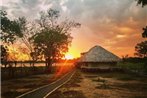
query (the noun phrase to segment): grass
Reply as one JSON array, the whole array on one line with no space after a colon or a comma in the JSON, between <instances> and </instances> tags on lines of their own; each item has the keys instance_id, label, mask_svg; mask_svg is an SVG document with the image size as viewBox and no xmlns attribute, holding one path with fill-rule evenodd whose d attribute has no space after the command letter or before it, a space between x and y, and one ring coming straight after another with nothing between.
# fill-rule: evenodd
<instances>
[{"instance_id":1,"label":"grass","mask_svg":"<svg viewBox=\"0 0 147 98\"><path fill-rule=\"evenodd\" d=\"M80 83L82 78L81 77L81 76L78 72L74 74L71 80L67 83L65 83L67 84L63 86L67 88L70 87L68 88L73 87L79 87L81 86L77 83Z\"/></svg>"},{"instance_id":2,"label":"grass","mask_svg":"<svg viewBox=\"0 0 147 98\"><path fill-rule=\"evenodd\" d=\"M2 88L1 92L2 96L2 98L15 98L15 97L20 95L21 94L31 90L39 87L50 83L54 81L59 78L61 76L65 74L61 74L58 78L57 76L56 79L55 79L53 75L49 75L43 74L41 75L37 75L25 77L18 79L8 80L2 81L1 88Z\"/></svg>"},{"instance_id":3,"label":"grass","mask_svg":"<svg viewBox=\"0 0 147 98\"><path fill-rule=\"evenodd\" d=\"M68 83L64 85L60 88L47 97L50 98L99 98L97 97L103 98L107 98L107 97L111 98L115 97L116 98L147 98L147 93L146 95L147 89L147 78L145 77L139 77L135 75L118 72L100 73L84 73L77 71L76 73ZM82 85L82 83L88 83L86 86ZM92 96L87 96L90 94ZM83 78L80 76L83 75ZM83 82L82 78L83 79L85 80Z\"/></svg>"},{"instance_id":4,"label":"grass","mask_svg":"<svg viewBox=\"0 0 147 98\"><path fill-rule=\"evenodd\" d=\"M97 89L112 89L109 85L103 84L99 86L94 87Z\"/></svg>"},{"instance_id":5,"label":"grass","mask_svg":"<svg viewBox=\"0 0 147 98\"><path fill-rule=\"evenodd\" d=\"M90 78L91 80L98 83L96 87L94 88L101 90L107 90L111 89L111 91L119 90L123 91L124 90L129 91L133 93L134 92L136 92L136 96L135 94L130 96L134 96L132 97L128 97L131 98L147 98L147 95L145 94L147 91L147 78L145 77L139 77L133 74L122 73L118 72L113 72L109 73L94 73L93 76L95 77L92 77L92 75L89 76L93 78ZM114 82L115 80L119 80L119 82L115 81L117 82ZM139 91L140 92L142 92L140 93L144 95L140 95ZM113 82L110 80L113 79L113 81ZM98 75L97 76L97 77L94 76ZM109 79L110 77L111 79Z\"/></svg>"},{"instance_id":6,"label":"grass","mask_svg":"<svg viewBox=\"0 0 147 98\"><path fill-rule=\"evenodd\" d=\"M80 91L73 90L72 88L76 88L81 86L77 83L80 83L82 78L81 79L81 74L78 72L76 72L73 76L71 80L64 85L59 89L57 90L47 97L48 98L86 98L82 92Z\"/></svg>"},{"instance_id":7,"label":"grass","mask_svg":"<svg viewBox=\"0 0 147 98\"><path fill-rule=\"evenodd\" d=\"M124 73L118 72L109 72L107 73L93 73L93 77L92 75L87 75L90 73L86 73L86 76L84 77L93 78L97 78L99 79L97 80L94 79L94 80L99 82L100 81L102 80L100 79L99 78L99 77L108 78L113 78L119 80L125 81L134 80L138 80L136 79L140 80L139 79L145 79L140 77L138 78L138 76L137 75Z\"/></svg>"},{"instance_id":8,"label":"grass","mask_svg":"<svg viewBox=\"0 0 147 98\"><path fill-rule=\"evenodd\" d=\"M144 69L144 63L133 63L127 62L123 63L122 62L118 63L118 66L125 69L129 69L134 70L143 71Z\"/></svg>"},{"instance_id":9,"label":"grass","mask_svg":"<svg viewBox=\"0 0 147 98\"><path fill-rule=\"evenodd\" d=\"M140 91L147 92L147 84L143 83L125 83L123 84L116 84L110 85L114 88L128 89L130 91Z\"/></svg>"},{"instance_id":10,"label":"grass","mask_svg":"<svg viewBox=\"0 0 147 98\"><path fill-rule=\"evenodd\" d=\"M3 97L6 98L14 98L14 96L17 96L23 93L16 91L9 91L4 93L3 92Z\"/></svg>"},{"instance_id":11,"label":"grass","mask_svg":"<svg viewBox=\"0 0 147 98\"><path fill-rule=\"evenodd\" d=\"M73 90L70 90L62 92L58 90L54 92L49 96L46 98L86 98L83 94L82 92Z\"/></svg>"}]
</instances>

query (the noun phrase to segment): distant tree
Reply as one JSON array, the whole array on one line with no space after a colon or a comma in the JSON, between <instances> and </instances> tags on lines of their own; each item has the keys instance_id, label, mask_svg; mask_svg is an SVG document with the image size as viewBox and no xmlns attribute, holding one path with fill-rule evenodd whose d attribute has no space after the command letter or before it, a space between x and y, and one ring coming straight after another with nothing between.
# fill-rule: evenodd
<instances>
[{"instance_id":1,"label":"distant tree","mask_svg":"<svg viewBox=\"0 0 147 98\"><path fill-rule=\"evenodd\" d=\"M34 43L34 46L38 56L40 56L42 55L46 61L46 67L49 68L51 68L50 67L54 61L58 59L63 57L64 55L68 50L68 46L70 45L72 38L69 32L71 29L71 28L75 27L80 26L80 24L73 21L66 20L64 21L60 21L58 20L60 15L58 10L49 9L47 12L48 13L42 12L41 11L41 16L39 21L38 22L40 27L40 31L33 36L30 40Z\"/></svg>"},{"instance_id":2,"label":"distant tree","mask_svg":"<svg viewBox=\"0 0 147 98\"><path fill-rule=\"evenodd\" d=\"M0 55L1 59L1 64L4 65L5 69L7 67L8 55L7 47L3 45L0 46L1 50L0 52L1 56Z\"/></svg>"},{"instance_id":3,"label":"distant tree","mask_svg":"<svg viewBox=\"0 0 147 98\"><path fill-rule=\"evenodd\" d=\"M122 56L122 61L125 62L126 62L129 57L129 55L127 54Z\"/></svg>"},{"instance_id":4,"label":"distant tree","mask_svg":"<svg viewBox=\"0 0 147 98\"><path fill-rule=\"evenodd\" d=\"M134 54L140 57L144 57L142 58L147 57L147 41L143 41L145 42L138 43L135 47L135 51L137 52Z\"/></svg>"},{"instance_id":5,"label":"distant tree","mask_svg":"<svg viewBox=\"0 0 147 98\"><path fill-rule=\"evenodd\" d=\"M28 22L27 24L27 21L25 17L20 17L22 18L18 18L17 21L17 22L20 26L20 31L22 35L23 33L23 36L18 36L23 42L29 51L28 55L30 55L32 61L30 61L30 65L33 69L34 71L35 67L35 61L37 61L37 57L36 52L33 51L35 51L33 47L33 45L30 41L29 39L35 34L33 30L34 30L32 24L31 26Z\"/></svg>"},{"instance_id":6,"label":"distant tree","mask_svg":"<svg viewBox=\"0 0 147 98\"><path fill-rule=\"evenodd\" d=\"M147 6L147 0L137 0L137 3L142 5L143 8L146 4Z\"/></svg>"},{"instance_id":7,"label":"distant tree","mask_svg":"<svg viewBox=\"0 0 147 98\"><path fill-rule=\"evenodd\" d=\"M147 25L144 29L143 27L144 32L142 33L142 37L145 38L147 38Z\"/></svg>"}]
</instances>

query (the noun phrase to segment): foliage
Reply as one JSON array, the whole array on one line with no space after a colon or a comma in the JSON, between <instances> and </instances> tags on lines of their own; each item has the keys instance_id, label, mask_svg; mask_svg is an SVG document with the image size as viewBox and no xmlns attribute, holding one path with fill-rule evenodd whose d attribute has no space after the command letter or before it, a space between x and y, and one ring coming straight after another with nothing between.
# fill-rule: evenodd
<instances>
[{"instance_id":1,"label":"foliage","mask_svg":"<svg viewBox=\"0 0 147 98\"><path fill-rule=\"evenodd\" d=\"M6 64L8 60L8 51L7 53L8 50L6 46L2 45L0 46L1 48L1 54L0 52L1 56L1 61L2 65L5 65L5 68L7 64Z\"/></svg>"},{"instance_id":2,"label":"foliage","mask_svg":"<svg viewBox=\"0 0 147 98\"><path fill-rule=\"evenodd\" d=\"M1 22L1 33L0 31L2 41L6 43L13 43L16 39L17 35L18 36L22 37L23 35L21 32L21 22L20 24L17 20L13 20L13 21L9 19L6 12L1 10L0 9L1 16L0 14Z\"/></svg>"},{"instance_id":3,"label":"foliage","mask_svg":"<svg viewBox=\"0 0 147 98\"><path fill-rule=\"evenodd\" d=\"M143 41L145 42L138 43L135 47L135 51L137 52L134 54L140 57L147 57L147 41Z\"/></svg>"},{"instance_id":4,"label":"foliage","mask_svg":"<svg viewBox=\"0 0 147 98\"><path fill-rule=\"evenodd\" d=\"M74 21L64 20L66 21L60 21L58 20L60 17L59 11L51 9L50 9L46 12L41 12L40 16L40 20L39 18L38 22L40 30L31 38L30 39L34 44L34 49L38 57L39 56L43 56L48 64L45 66L50 66L52 63L53 62L58 59L63 57L64 55L68 50L68 46L70 45L72 38L69 32L70 31L72 27L76 27L80 25L79 23L75 23Z\"/></svg>"},{"instance_id":5,"label":"foliage","mask_svg":"<svg viewBox=\"0 0 147 98\"><path fill-rule=\"evenodd\" d=\"M144 63L132 63L130 62L122 63L121 62L117 65L120 66L122 68L136 70L142 70L144 65Z\"/></svg>"},{"instance_id":6,"label":"foliage","mask_svg":"<svg viewBox=\"0 0 147 98\"><path fill-rule=\"evenodd\" d=\"M128 58L124 58L126 59L121 61L124 62L136 63L142 63L146 62L147 58L134 57L126 57Z\"/></svg>"},{"instance_id":7,"label":"foliage","mask_svg":"<svg viewBox=\"0 0 147 98\"><path fill-rule=\"evenodd\" d=\"M125 62L126 62L126 61L129 57L128 53L127 55L123 55L122 57L122 61Z\"/></svg>"},{"instance_id":8,"label":"foliage","mask_svg":"<svg viewBox=\"0 0 147 98\"><path fill-rule=\"evenodd\" d=\"M144 32L142 33L142 37L145 38L147 38L147 25L146 28L143 28Z\"/></svg>"},{"instance_id":9,"label":"foliage","mask_svg":"<svg viewBox=\"0 0 147 98\"><path fill-rule=\"evenodd\" d=\"M118 66L124 69L133 70L140 72L144 72L147 73L147 65L146 67L147 63L147 57L142 58L136 57L128 57L124 59L126 60L122 62L120 62L119 61Z\"/></svg>"},{"instance_id":10,"label":"foliage","mask_svg":"<svg viewBox=\"0 0 147 98\"><path fill-rule=\"evenodd\" d=\"M143 8L146 4L147 6L147 0L137 0L137 3L142 5Z\"/></svg>"}]
</instances>

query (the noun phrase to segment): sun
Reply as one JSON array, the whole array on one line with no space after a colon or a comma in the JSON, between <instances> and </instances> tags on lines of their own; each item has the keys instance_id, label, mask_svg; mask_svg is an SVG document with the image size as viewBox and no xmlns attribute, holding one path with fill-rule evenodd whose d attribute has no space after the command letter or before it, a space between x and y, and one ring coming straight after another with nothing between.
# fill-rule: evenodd
<instances>
[{"instance_id":1,"label":"sun","mask_svg":"<svg viewBox=\"0 0 147 98\"><path fill-rule=\"evenodd\" d=\"M65 57L65 59L70 60L68 59L73 59L74 58L73 55L69 54L66 54Z\"/></svg>"}]
</instances>

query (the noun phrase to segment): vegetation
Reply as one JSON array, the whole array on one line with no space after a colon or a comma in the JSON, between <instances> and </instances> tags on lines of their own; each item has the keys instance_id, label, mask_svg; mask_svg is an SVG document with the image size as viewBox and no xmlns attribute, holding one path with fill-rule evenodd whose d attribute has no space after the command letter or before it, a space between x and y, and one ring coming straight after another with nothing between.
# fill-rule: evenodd
<instances>
[{"instance_id":1,"label":"vegetation","mask_svg":"<svg viewBox=\"0 0 147 98\"><path fill-rule=\"evenodd\" d=\"M43 56L46 61L46 66L48 70L52 63L59 59L61 59L68 50L68 46L70 45L72 38L69 32L70 31L72 27L76 27L80 25L79 23L76 23L72 21L67 20L60 22L58 21L59 15L60 17L59 11L53 10L54 9L50 9L45 13L46 12L42 12L39 20L38 21L40 28L39 32L37 33L29 39L33 42L33 43L36 55L36 56L41 57Z\"/></svg>"},{"instance_id":2,"label":"vegetation","mask_svg":"<svg viewBox=\"0 0 147 98\"><path fill-rule=\"evenodd\" d=\"M146 4L147 6L147 1L145 0L137 0L137 3L141 5L142 5L143 8Z\"/></svg>"},{"instance_id":3,"label":"vegetation","mask_svg":"<svg viewBox=\"0 0 147 98\"><path fill-rule=\"evenodd\" d=\"M145 42L138 43L135 47L135 51L136 51L135 55L136 55L143 58L146 57L147 57L147 41L143 41Z\"/></svg>"},{"instance_id":4,"label":"vegetation","mask_svg":"<svg viewBox=\"0 0 147 98\"><path fill-rule=\"evenodd\" d=\"M72 38L69 31L73 28L76 27L80 26L80 24L73 21L68 20L70 19L66 19L63 21L61 21L59 11L52 9L50 9L46 12L41 12L40 15L40 19L36 20L32 22L28 22L26 18L25 17L10 19L6 11L0 10L1 16L0 14L1 22L1 32L0 32L2 40L1 51L1 58L2 66L0 67L4 67L6 68L2 70L8 71L11 76L11 78L17 77L16 75L17 71L18 71L16 67L20 67L19 69L23 70L26 65L25 65L24 61L17 61L17 58L14 59L10 59L12 55L10 55L9 46L13 46L14 45L16 41L22 41L25 46L20 46L20 48L22 48L20 52L21 52L29 56L29 62L31 71L33 71L32 73L36 73L35 71L37 71L35 66L35 62L45 60L46 64L46 69L49 69L53 62L62 58L68 50L68 48L72 40ZM15 56L16 53L14 51L13 55ZM21 63L17 65L18 62ZM26 51L28 52L24 52L24 50Z\"/></svg>"},{"instance_id":5,"label":"vegetation","mask_svg":"<svg viewBox=\"0 0 147 98\"><path fill-rule=\"evenodd\" d=\"M1 10L0 12L1 24L1 28L2 32L0 34L1 34L1 38L3 42L8 43L13 43L19 35L21 38L23 36L21 32L21 24L19 24L17 20L10 20L7 15L6 11Z\"/></svg>"},{"instance_id":6,"label":"vegetation","mask_svg":"<svg viewBox=\"0 0 147 98\"><path fill-rule=\"evenodd\" d=\"M140 71L143 70L144 66L143 68L144 64L145 63L135 63L128 62L124 63L119 63L118 66L125 69L128 69Z\"/></svg>"},{"instance_id":7,"label":"vegetation","mask_svg":"<svg viewBox=\"0 0 147 98\"><path fill-rule=\"evenodd\" d=\"M147 25L146 28L143 28L144 32L142 33L142 37L145 38L147 38Z\"/></svg>"},{"instance_id":8,"label":"vegetation","mask_svg":"<svg viewBox=\"0 0 147 98\"><path fill-rule=\"evenodd\" d=\"M7 46L2 45L0 46L1 48L1 54L0 52L1 56L1 64L4 65L5 69L7 66L8 57Z\"/></svg>"},{"instance_id":9,"label":"vegetation","mask_svg":"<svg viewBox=\"0 0 147 98\"><path fill-rule=\"evenodd\" d=\"M47 98L84 98L95 97L104 98L113 97L118 98L122 97L137 98L146 98L147 96L146 92L147 90L147 86L146 81L147 81L146 77L139 77L135 75L131 74L127 74L119 72L101 73L82 73L81 71L77 70L75 74L71 79L71 80L61 87L48 96ZM79 86L75 86L75 84L77 85ZM105 81L107 82L104 82Z\"/></svg>"},{"instance_id":10,"label":"vegetation","mask_svg":"<svg viewBox=\"0 0 147 98\"><path fill-rule=\"evenodd\" d=\"M146 64L147 58L145 57L146 58L134 57L130 57L124 56L126 57L122 59L123 61L119 63L118 64L119 67L125 70L127 70L135 73L139 73L144 74L142 73L147 73L147 68Z\"/></svg>"}]
</instances>

